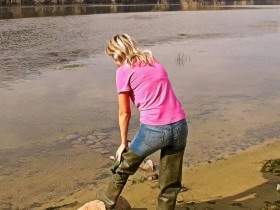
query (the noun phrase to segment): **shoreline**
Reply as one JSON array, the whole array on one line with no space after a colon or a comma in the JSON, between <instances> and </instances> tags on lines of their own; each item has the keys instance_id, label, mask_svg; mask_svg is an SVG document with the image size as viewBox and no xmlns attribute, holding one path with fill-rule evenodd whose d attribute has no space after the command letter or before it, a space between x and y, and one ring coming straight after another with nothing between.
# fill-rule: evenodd
<instances>
[{"instance_id":1,"label":"shoreline","mask_svg":"<svg viewBox=\"0 0 280 210\"><path fill-rule=\"evenodd\" d=\"M208 208L216 210L233 210L247 207L256 210L261 209L261 205L279 200L279 194L276 190L276 183L280 184L280 176L272 176L264 175L260 170L266 160L280 158L280 138L271 138L262 143L237 152L236 154L226 154L220 159L213 161L206 161L189 166L183 165L183 176L182 185L188 189L178 195L178 209L203 209ZM93 150L85 150L85 146L78 146L70 147L66 150L50 150L48 153L49 159L44 158L44 154L38 156L30 162L30 160L20 160L22 165L31 164L26 174L21 168L20 164L16 172L22 178L14 178L11 175L10 179L14 179L14 189L9 188L9 183L3 184L3 188L6 192L0 203L0 208L8 208L12 209L17 208L48 209L77 209L85 203L95 198L99 189L104 189L111 174L109 171L112 161L108 158L110 154L95 153ZM129 180L122 194L129 202L133 208L142 208L155 209L156 197L159 191L157 180L152 180L143 179L143 177L147 177L147 173L139 169ZM155 153L148 158L153 160L156 166L158 166L158 157L159 153ZM37 167L43 163L44 165L44 171ZM68 161L67 163L61 159L62 154ZM64 174L63 183L62 181L60 174ZM15 197L19 189L21 194ZM5 175L0 177L4 182ZM10 198L14 202L8 202Z\"/></svg>"},{"instance_id":2,"label":"shoreline","mask_svg":"<svg viewBox=\"0 0 280 210\"><path fill-rule=\"evenodd\" d=\"M183 186L187 188L187 191L179 193L177 201L177 205L176 209L201 209L222 210L251 209L258 210L269 204L279 200L279 194L276 190L277 183L280 184L280 177L275 175L263 174L261 168L267 160L280 158L280 139L272 139L269 141L252 147L244 151L241 151L237 154L229 156L224 159L209 163L205 163L194 166L183 168ZM130 204L134 208L140 208L155 209L155 207L158 191L159 193L157 180L152 181L144 180L140 181L144 172L139 170L132 176L130 176L129 180L124 189L122 195ZM86 187L66 197L60 202L49 203L37 209L44 209L48 208L53 209L77 209L85 203L94 199L98 190L102 189L106 186L107 180L102 180L94 187L88 188Z\"/></svg>"},{"instance_id":3,"label":"shoreline","mask_svg":"<svg viewBox=\"0 0 280 210\"><path fill-rule=\"evenodd\" d=\"M257 210L260 209L269 202L273 202L279 198L279 194L276 190L276 183L280 183L280 177L264 174L260 171L266 160L280 158L280 139L272 139L272 140L240 152L235 155L229 156L225 159L216 161L210 164L206 163L196 166L183 169L183 185L189 189L185 192L180 193L178 196L179 203L178 208L181 207L192 209L206 209L225 210L245 208ZM148 209L155 209L154 205L158 189L150 189L146 183L142 183L134 186L129 186L124 193L124 197L128 200L133 207L143 207L143 200L147 201ZM141 192L142 197L138 199L139 193L136 192Z\"/></svg>"}]
</instances>

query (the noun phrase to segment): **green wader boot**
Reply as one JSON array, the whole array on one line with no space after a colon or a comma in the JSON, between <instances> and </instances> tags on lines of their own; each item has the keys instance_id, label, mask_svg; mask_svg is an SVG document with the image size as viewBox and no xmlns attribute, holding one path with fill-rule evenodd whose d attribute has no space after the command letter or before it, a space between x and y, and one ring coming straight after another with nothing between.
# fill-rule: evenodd
<instances>
[{"instance_id":1,"label":"green wader boot","mask_svg":"<svg viewBox=\"0 0 280 210\"><path fill-rule=\"evenodd\" d=\"M120 163L116 162L114 164L111 170L112 170L113 174L107 186L107 188L104 193L100 194L102 195L97 198L105 203L106 209L113 209L116 204L119 197L126 183L129 176L134 174L137 170L141 163L144 159L146 157L141 157L136 154L129 149L126 149L122 154L122 155Z\"/></svg>"},{"instance_id":2,"label":"green wader boot","mask_svg":"<svg viewBox=\"0 0 280 210\"><path fill-rule=\"evenodd\" d=\"M168 148L162 148L160 158L160 162L159 181L160 193L158 197L158 201L157 210L174 210L175 208L177 195L179 192L182 185L181 186L182 174L182 165L183 161L184 149L182 150L176 151L168 150Z\"/></svg>"}]
</instances>

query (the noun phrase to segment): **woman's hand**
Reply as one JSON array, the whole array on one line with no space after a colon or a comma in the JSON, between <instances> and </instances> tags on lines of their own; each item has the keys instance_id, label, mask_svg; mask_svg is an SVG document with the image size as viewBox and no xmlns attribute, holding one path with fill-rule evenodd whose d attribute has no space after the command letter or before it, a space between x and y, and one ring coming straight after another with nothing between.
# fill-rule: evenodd
<instances>
[{"instance_id":1,"label":"woman's hand","mask_svg":"<svg viewBox=\"0 0 280 210\"><path fill-rule=\"evenodd\" d=\"M121 160L121 155L123 152L127 147L127 145L122 143L118 148L116 154L116 160L120 162Z\"/></svg>"}]
</instances>

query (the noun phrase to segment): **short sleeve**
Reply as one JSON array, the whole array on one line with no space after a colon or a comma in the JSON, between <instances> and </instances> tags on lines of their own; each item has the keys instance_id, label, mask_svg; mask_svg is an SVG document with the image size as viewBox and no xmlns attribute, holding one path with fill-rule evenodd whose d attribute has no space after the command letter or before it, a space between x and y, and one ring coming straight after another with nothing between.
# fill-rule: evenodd
<instances>
[{"instance_id":1,"label":"short sleeve","mask_svg":"<svg viewBox=\"0 0 280 210\"><path fill-rule=\"evenodd\" d=\"M123 92L129 91L131 90L130 83L130 78L132 74L130 70L125 68L120 68L116 70L116 85L117 91L118 93Z\"/></svg>"}]
</instances>

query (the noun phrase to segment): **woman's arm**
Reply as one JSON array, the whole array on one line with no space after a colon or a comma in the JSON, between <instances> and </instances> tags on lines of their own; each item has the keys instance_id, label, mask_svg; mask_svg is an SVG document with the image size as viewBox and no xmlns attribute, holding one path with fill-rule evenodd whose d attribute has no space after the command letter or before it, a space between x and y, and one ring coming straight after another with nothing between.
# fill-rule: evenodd
<instances>
[{"instance_id":1,"label":"woman's arm","mask_svg":"<svg viewBox=\"0 0 280 210\"><path fill-rule=\"evenodd\" d=\"M123 92L118 94L119 113L119 123L121 138L121 144L127 147L128 141L127 143L127 138L129 123L131 117L130 100L129 96L129 92Z\"/></svg>"}]
</instances>

